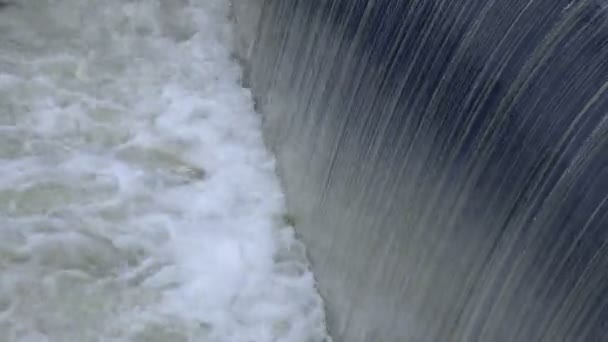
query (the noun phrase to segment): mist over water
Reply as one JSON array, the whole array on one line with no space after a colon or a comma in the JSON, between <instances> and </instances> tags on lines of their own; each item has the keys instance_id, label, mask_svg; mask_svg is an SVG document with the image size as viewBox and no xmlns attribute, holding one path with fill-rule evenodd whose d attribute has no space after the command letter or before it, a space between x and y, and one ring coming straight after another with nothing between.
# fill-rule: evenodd
<instances>
[{"instance_id":1,"label":"mist over water","mask_svg":"<svg viewBox=\"0 0 608 342\"><path fill-rule=\"evenodd\" d=\"M19 2L0 8L0 341L39 342L133 341L308 342L325 340L324 313L301 243L297 241L285 215L284 199L274 172L274 160L263 146L259 117L254 113L250 92L240 86L241 69L231 56L232 36L229 1L124 1L44 0Z\"/></svg>"}]
</instances>

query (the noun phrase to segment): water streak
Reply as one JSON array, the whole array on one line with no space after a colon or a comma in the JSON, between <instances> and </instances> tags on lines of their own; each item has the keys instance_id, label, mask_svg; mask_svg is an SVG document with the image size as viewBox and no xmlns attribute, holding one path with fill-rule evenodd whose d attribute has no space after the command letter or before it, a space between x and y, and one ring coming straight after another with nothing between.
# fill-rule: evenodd
<instances>
[{"instance_id":1,"label":"water streak","mask_svg":"<svg viewBox=\"0 0 608 342\"><path fill-rule=\"evenodd\" d=\"M605 2L592 0L370 0L258 0L261 10L256 38L240 37L254 45L243 54L250 57L251 81L259 108L264 113L267 141L275 150L299 233L307 244L322 293L327 300L330 329L337 341L602 341L608 334L608 141L608 16Z\"/></svg>"}]
</instances>

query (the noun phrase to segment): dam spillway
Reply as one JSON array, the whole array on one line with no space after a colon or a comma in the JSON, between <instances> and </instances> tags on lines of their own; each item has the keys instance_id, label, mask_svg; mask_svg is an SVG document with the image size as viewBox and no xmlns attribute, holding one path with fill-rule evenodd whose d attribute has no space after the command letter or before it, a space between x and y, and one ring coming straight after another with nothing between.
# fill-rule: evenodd
<instances>
[{"instance_id":1,"label":"dam spillway","mask_svg":"<svg viewBox=\"0 0 608 342\"><path fill-rule=\"evenodd\" d=\"M330 332L336 341L603 341L608 335L608 37L607 5L603 1L507 0L281 0L235 1L234 6L239 38L238 47L258 109L263 115L266 143L275 151L295 229L305 242L326 307Z\"/></svg>"}]
</instances>

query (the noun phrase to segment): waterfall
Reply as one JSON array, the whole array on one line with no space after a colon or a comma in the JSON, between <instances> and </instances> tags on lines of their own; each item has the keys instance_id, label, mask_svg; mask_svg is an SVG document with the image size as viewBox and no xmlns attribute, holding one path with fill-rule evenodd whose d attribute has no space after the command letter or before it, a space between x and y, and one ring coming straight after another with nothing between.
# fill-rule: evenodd
<instances>
[{"instance_id":1,"label":"waterfall","mask_svg":"<svg viewBox=\"0 0 608 342\"><path fill-rule=\"evenodd\" d=\"M427 341L600 341L608 335L608 18L605 2L593 0L271 0L248 2L235 1L237 23L241 17L240 52L246 63L258 110L263 114L266 143L275 151L296 230L305 242L326 306L330 331L336 341L358 342Z\"/></svg>"}]
</instances>

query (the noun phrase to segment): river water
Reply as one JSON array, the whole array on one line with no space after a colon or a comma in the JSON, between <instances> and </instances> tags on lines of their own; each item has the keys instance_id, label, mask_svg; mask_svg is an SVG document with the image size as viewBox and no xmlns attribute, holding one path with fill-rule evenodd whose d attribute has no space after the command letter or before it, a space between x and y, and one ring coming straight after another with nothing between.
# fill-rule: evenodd
<instances>
[{"instance_id":1,"label":"river water","mask_svg":"<svg viewBox=\"0 0 608 342\"><path fill-rule=\"evenodd\" d=\"M232 36L229 0L182 1L74 0L35 0L8 4L0 12L0 341L128 341L309 342L326 340L322 300L316 290L302 244L295 239L271 156L262 142L260 117L254 112L250 91L240 85L241 69L231 54Z\"/></svg>"}]
</instances>

